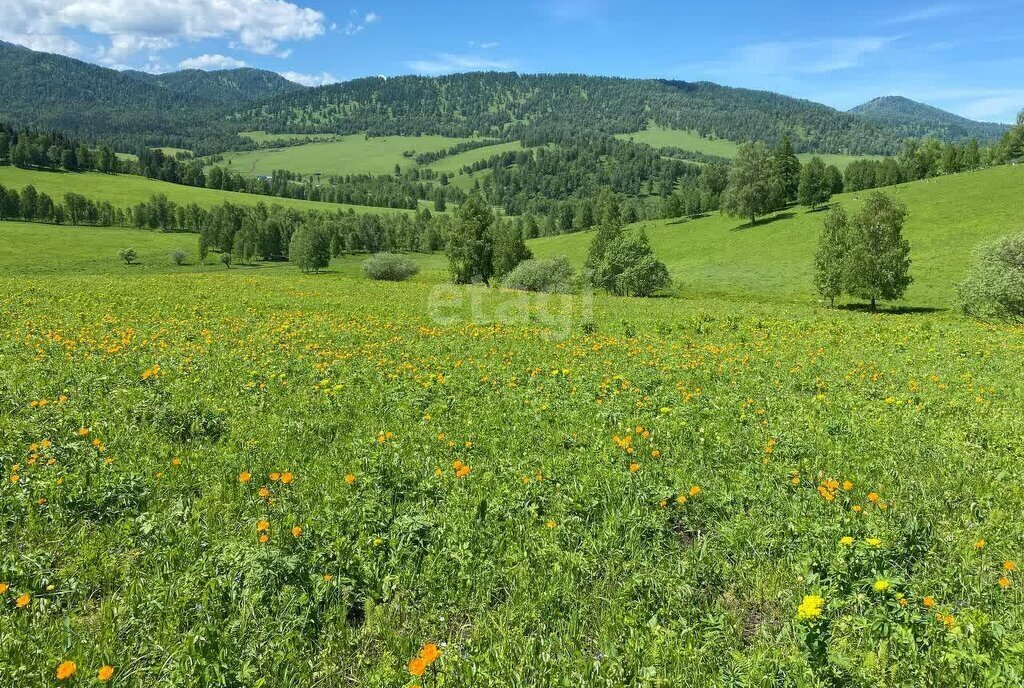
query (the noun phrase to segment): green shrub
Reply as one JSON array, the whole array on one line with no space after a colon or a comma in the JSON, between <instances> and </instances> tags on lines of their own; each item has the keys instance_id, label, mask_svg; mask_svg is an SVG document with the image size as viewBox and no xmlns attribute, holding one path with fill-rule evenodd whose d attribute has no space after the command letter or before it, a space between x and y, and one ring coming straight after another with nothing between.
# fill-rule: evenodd
<instances>
[{"instance_id":1,"label":"green shrub","mask_svg":"<svg viewBox=\"0 0 1024 688\"><path fill-rule=\"evenodd\" d=\"M181 249L177 249L171 252L171 257L172 261L178 266L184 265L187 260L187 252Z\"/></svg>"},{"instance_id":2,"label":"green shrub","mask_svg":"<svg viewBox=\"0 0 1024 688\"><path fill-rule=\"evenodd\" d=\"M127 265L131 265L134 264L137 258L137 254L135 250L131 248L126 248L119 251L119 255L122 260L124 260Z\"/></svg>"},{"instance_id":3,"label":"green shrub","mask_svg":"<svg viewBox=\"0 0 1024 688\"><path fill-rule=\"evenodd\" d=\"M958 301L960 309L966 314L980 319L1024 322L1024 234L1017 234L1002 238L981 248L978 252L975 265L968 279L958 286Z\"/></svg>"},{"instance_id":4,"label":"green shrub","mask_svg":"<svg viewBox=\"0 0 1024 688\"><path fill-rule=\"evenodd\" d=\"M595 283L617 296L629 296L646 297L671 286L671 279L665 264L656 259L645 232L624 235L613 241L607 248L604 261L595 273Z\"/></svg>"},{"instance_id":5,"label":"green shrub","mask_svg":"<svg viewBox=\"0 0 1024 688\"><path fill-rule=\"evenodd\" d=\"M567 258L563 257L548 259L534 259L523 261L504 278L503 285L507 288L526 291L556 293L569 293L575 275L574 270Z\"/></svg>"},{"instance_id":6,"label":"green shrub","mask_svg":"<svg viewBox=\"0 0 1024 688\"><path fill-rule=\"evenodd\" d=\"M419 273L419 267L410 258L387 253L379 253L362 263L362 268L365 276L372 280L398 282L406 280Z\"/></svg>"}]
</instances>

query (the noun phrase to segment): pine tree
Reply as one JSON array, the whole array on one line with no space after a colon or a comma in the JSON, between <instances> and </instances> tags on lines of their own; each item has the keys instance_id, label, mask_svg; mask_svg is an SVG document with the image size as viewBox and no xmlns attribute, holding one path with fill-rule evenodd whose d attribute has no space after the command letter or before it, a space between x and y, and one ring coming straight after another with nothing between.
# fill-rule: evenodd
<instances>
[{"instance_id":1,"label":"pine tree","mask_svg":"<svg viewBox=\"0 0 1024 688\"><path fill-rule=\"evenodd\" d=\"M789 135L783 137L781 142L774 152L774 161L775 169L782 187L783 196L786 201L795 200L797 196L801 173L801 164L794 151Z\"/></svg>"},{"instance_id":2,"label":"pine tree","mask_svg":"<svg viewBox=\"0 0 1024 688\"><path fill-rule=\"evenodd\" d=\"M613 192L607 188L600 191L598 197L598 203L600 218L600 223L590 244L585 264L585 273L591 280L597 280L596 274L605 261L608 248L622 235L622 222L617 200Z\"/></svg>"}]
</instances>

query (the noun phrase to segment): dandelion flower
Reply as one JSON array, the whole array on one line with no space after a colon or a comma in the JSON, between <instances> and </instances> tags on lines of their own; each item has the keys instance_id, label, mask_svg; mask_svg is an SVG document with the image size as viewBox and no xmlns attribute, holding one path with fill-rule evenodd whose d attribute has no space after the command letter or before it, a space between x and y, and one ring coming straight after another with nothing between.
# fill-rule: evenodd
<instances>
[{"instance_id":1,"label":"dandelion flower","mask_svg":"<svg viewBox=\"0 0 1024 688\"><path fill-rule=\"evenodd\" d=\"M887 580L879 579L871 587L877 592L884 592L890 588L890 584Z\"/></svg>"},{"instance_id":2,"label":"dandelion flower","mask_svg":"<svg viewBox=\"0 0 1024 688\"><path fill-rule=\"evenodd\" d=\"M257 528L258 532L268 531L270 527L270 523L266 520L262 520L257 523Z\"/></svg>"},{"instance_id":3,"label":"dandelion flower","mask_svg":"<svg viewBox=\"0 0 1024 688\"><path fill-rule=\"evenodd\" d=\"M294 475L290 472L284 472L281 476L281 484L288 484L292 483L294 479Z\"/></svg>"},{"instance_id":4,"label":"dandelion flower","mask_svg":"<svg viewBox=\"0 0 1024 688\"><path fill-rule=\"evenodd\" d=\"M689 490L689 494L691 497L695 497L701 493L702 489L698 486L694 485Z\"/></svg>"},{"instance_id":5,"label":"dandelion flower","mask_svg":"<svg viewBox=\"0 0 1024 688\"><path fill-rule=\"evenodd\" d=\"M9 588L9 584L4 582L5 583L0 583L0 595L6 594Z\"/></svg>"},{"instance_id":6,"label":"dandelion flower","mask_svg":"<svg viewBox=\"0 0 1024 688\"><path fill-rule=\"evenodd\" d=\"M546 527L550 529L554 529L557 525L555 521L551 520L550 520L545 523Z\"/></svg>"},{"instance_id":7,"label":"dandelion flower","mask_svg":"<svg viewBox=\"0 0 1024 688\"><path fill-rule=\"evenodd\" d=\"M868 494L868 500L873 503L877 503L880 498L878 494L874 492L872 492Z\"/></svg>"},{"instance_id":8,"label":"dandelion flower","mask_svg":"<svg viewBox=\"0 0 1024 688\"><path fill-rule=\"evenodd\" d=\"M922 601L923 605L927 608L931 608L935 605L935 601L934 597L930 596L925 596Z\"/></svg>"},{"instance_id":9,"label":"dandelion flower","mask_svg":"<svg viewBox=\"0 0 1024 688\"><path fill-rule=\"evenodd\" d=\"M261 544L265 544L270 541L269 540L269 535L265 533L261 535L260 534L259 541Z\"/></svg>"},{"instance_id":10,"label":"dandelion flower","mask_svg":"<svg viewBox=\"0 0 1024 688\"><path fill-rule=\"evenodd\" d=\"M294 538L298 538L303 534L303 530L300 526L296 525L292 527L291 532Z\"/></svg>"},{"instance_id":11,"label":"dandelion flower","mask_svg":"<svg viewBox=\"0 0 1024 688\"><path fill-rule=\"evenodd\" d=\"M56 676L59 681L65 680L73 676L77 671L77 664L72 661L64 661L57 667Z\"/></svg>"},{"instance_id":12,"label":"dandelion flower","mask_svg":"<svg viewBox=\"0 0 1024 688\"><path fill-rule=\"evenodd\" d=\"M258 493L261 498L268 498L270 495L270 489L264 486L260 488L259 493Z\"/></svg>"},{"instance_id":13,"label":"dandelion flower","mask_svg":"<svg viewBox=\"0 0 1024 688\"><path fill-rule=\"evenodd\" d=\"M350 485L354 484L356 481L356 477L354 474L348 473L350 474L345 475L344 479L347 484Z\"/></svg>"},{"instance_id":14,"label":"dandelion flower","mask_svg":"<svg viewBox=\"0 0 1024 688\"><path fill-rule=\"evenodd\" d=\"M1003 569L1008 572L1015 571L1017 567L1013 561L1008 560L1003 563Z\"/></svg>"},{"instance_id":15,"label":"dandelion flower","mask_svg":"<svg viewBox=\"0 0 1024 688\"><path fill-rule=\"evenodd\" d=\"M16 607L20 609L27 607L31 601L31 596L25 592L16 599Z\"/></svg>"},{"instance_id":16,"label":"dandelion flower","mask_svg":"<svg viewBox=\"0 0 1024 688\"><path fill-rule=\"evenodd\" d=\"M850 536L845 536L840 539L840 544L844 546L849 547L854 544L854 538Z\"/></svg>"},{"instance_id":17,"label":"dandelion flower","mask_svg":"<svg viewBox=\"0 0 1024 688\"><path fill-rule=\"evenodd\" d=\"M411 675L419 677L423 675L427 666L425 661L421 657L417 657L410 660L408 664L408 670Z\"/></svg>"},{"instance_id":18,"label":"dandelion flower","mask_svg":"<svg viewBox=\"0 0 1024 688\"><path fill-rule=\"evenodd\" d=\"M874 547L879 547L883 544L881 539L872 537L873 538L867 538L865 541L869 546Z\"/></svg>"},{"instance_id":19,"label":"dandelion flower","mask_svg":"<svg viewBox=\"0 0 1024 688\"><path fill-rule=\"evenodd\" d=\"M640 469L640 464L636 462L634 462L630 464L629 468L630 472L638 472Z\"/></svg>"},{"instance_id":20,"label":"dandelion flower","mask_svg":"<svg viewBox=\"0 0 1024 688\"><path fill-rule=\"evenodd\" d=\"M251 481L252 475L248 471L244 471L239 474L238 478L239 482L243 484L247 484Z\"/></svg>"},{"instance_id":21,"label":"dandelion flower","mask_svg":"<svg viewBox=\"0 0 1024 688\"><path fill-rule=\"evenodd\" d=\"M985 540L983 539L978 539L974 544L974 548L979 550L984 548L987 544Z\"/></svg>"},{"instance_id":22,"label":"dandelion flower","mask_svg":"<svg viewBox=\"0 0 1024 688\"><path fill-rule=\"evenodd\" d=\"M431 643L427 643L423 647L420 654L420 658L425 662L427 666L433 664L440 656L441 652L435 644Z\"/></svg>"},{"instance_id":23,"label":"dandelion flower","mask_svg":"<svg viewBox=\"0 0 1024 688\"><path fill-rule=\"evenodd\" d=\"M802 603L799 606L797 612L798 619L805 620L812 620L818 618L821 614L823 609L824 601L822 597L815 595L804 596Z\"/></svg>"},{"instance_id":24,"label":"dandelion flower","mask_svg":"<svg viewBox=\"0 0 1024 688\"><path fill-rule=\"evenodd\" d=\"M1010 579L1005 576L1001 576L998 580L998 585L1003 589L1008 589L1012 584Z\"/></svg>"},{"instance_id":25,"label":"dandelion flower","mask_svg":"<svg viewBox=\"0 0 1024 688\"><path fill-rule=\"evenodd\" d=\"M281 474L278 472L271 472L268 477L271 482L276 482L281 479Z\"/></svg>"},{"instance_id":26,"label":"dandelion flower","mask_svg":"<svg viewBox=\"0 0 1024 688\"><path fill-rule=\"evenodd\" d=\"M97 678L99 682L105 682L110 681L114 674L113 668L109 665L105 665L99 669L98 673Z\"/></svg>"}]
</instances>

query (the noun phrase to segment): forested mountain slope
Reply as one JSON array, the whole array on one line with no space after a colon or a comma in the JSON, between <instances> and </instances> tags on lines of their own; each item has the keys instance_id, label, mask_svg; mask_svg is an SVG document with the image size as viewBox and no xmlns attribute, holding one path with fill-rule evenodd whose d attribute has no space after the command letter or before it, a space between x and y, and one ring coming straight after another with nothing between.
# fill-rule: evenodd
<instances>
[{"instance_id":1,"label":"forested mountain slope","mask_svg":"<svg viewBox=\"0 0 1024 688\"><path fill-rule=\"evenodd\" d=\"M816 103L768 92L724 87L711 83L628 79L564 74L527 76L513 73L473 73L436 77L366 78L291 94L238 115L237 120L266 131L304 133L353 133L364 131L377 135L441 134L451 136L481 135L524 141L529 145L563 140L585 134L617 134L640 131L652 121L660 125L738 141L754 139L776 141L789 133L798 149L824 152L885 153L897 150L903 135L898 131Z\"/></svg>"},{"instance_id":2,"label":"forested mountain slope","mask_svg":"<svg viewBox=\"0 0 1024 688\"><path fill-rule=\"evenodd\" d=\"M249 68L208 71L192 69L162 74L152 74L136 71L127 71L123 73L142 82L152 84L197 101L237 107L241 103L267 100L273 97L305 90L303 86L290 81L273 72Z\"/></svg>"},{"instance_id":3,"label":"forested mountain slope","mask_svg":"<svg viewBox=\"0 0 1024 688\"><path fill-rule=\"evenodd\" d=\"M1010 128L1002 124L974 121L929 105L898 96L887 96L874 99L850 110L849 112L898 130L905 131L907 136L914 137L932 136L944 140L976 138L982 141L996 140Z\"/></svg>"}]
</instances>

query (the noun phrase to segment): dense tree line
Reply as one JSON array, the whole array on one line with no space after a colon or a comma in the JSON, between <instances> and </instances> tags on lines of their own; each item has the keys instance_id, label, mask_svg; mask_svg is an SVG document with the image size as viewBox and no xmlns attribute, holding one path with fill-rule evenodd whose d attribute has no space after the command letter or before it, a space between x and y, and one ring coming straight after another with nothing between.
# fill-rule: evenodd
<instances>
[{"instance_id":1,"label":"dense tree line","mask_svg":"<svg viewBox=\"0 0 1024 688\"><path fill-rule=\"evenodd\" d=\"M106 173L116 173L124 167L111 149L105 145L96 151L82 143L55 132L36 131L29 129L17 129L9 124L0 123L0 164L10 164L20 168L40 168L63 169L69 171L96 171Z\"/></svg>"},{"instance_id":2,"label":"dense tree line","mask_svg":"<svg viewBox=\"0 0 1024 688\"><path fill-rule=\"evenodd\" d=\"M599 137L565 146L537 148L506 152L464 167L466 173L489 172L477 179L478 190L491 205L502 207L509 216L530 212L550 212L556 201L594 197L601 188L610 187L615 193L633 197L671 194L681 179L700 176L701 167L696 164L659 155L654 148L608 137Z\"/></svg>"},{"instance_id":3,"label":"dense tree line","mask_svg":"<svg viewBox=\"0 0 1024 688\"><path fill-rule=\"evenodd\" d=\"M128 226L132 217L123 209L114 207L108 202L98 202L75 193L67 193L60 199L56 199L30 185L18 190L0 185L0 220L16 220L54 224L103 226Z\"/></svg>"},{"instance_id":4,"label":"dense tree line","mask_svg":"<svg viewBox=\"0 0 1024 688\"><path fill-rule=\"evenodd\" d=\"M414 159L418 165L425 166L444 158L477 149L494 145L501 143L500 139L488 139L475 139L457 144L446 149L438 151L425 152L415 155Z\"/></svg>"},{"instance_id":5,"label":"dense tree line","mask_svg":"<svg viewBox=\"0 0 1024 688\"><path fill-rule=\"evenodd\" d=\"M976 139L971 139L960 144L948 143L944 144L935 139L929 138L920 141L912 139L905 141L898 156L885 158L881 160L858 160L848 166L845 175L845 186L847 191L856 191L893 185L942 175L974 170L998 161L999 156L996 147L981 148Z\"/></svg>"}]
</instances>

